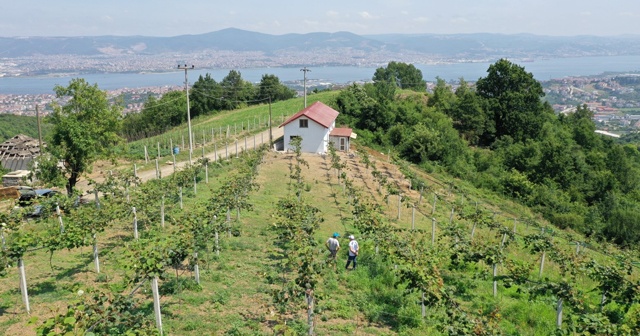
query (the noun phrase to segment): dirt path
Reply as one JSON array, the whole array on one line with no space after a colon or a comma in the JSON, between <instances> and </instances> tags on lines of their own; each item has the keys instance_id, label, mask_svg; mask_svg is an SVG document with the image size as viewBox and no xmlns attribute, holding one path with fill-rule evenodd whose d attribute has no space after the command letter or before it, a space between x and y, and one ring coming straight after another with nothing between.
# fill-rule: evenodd
<instances>
[{"instance_id":1,"label":"dirt path","mask_svg":"<svg viewBox=\"0 0 640 336\"><path fill-rule=\"evenodd\" d=\"M239 138L237 142L237 148L235 142L228 145L228 147L223 146L219 147L217 151L205 152L205 157L212 161L235 157L237 153L239 153L245 150L245 138ZM176 162L175 169L173 166L172 158L166 156L161 158L158 166L161 177L166 177L181 169L189 164L188 160ZM88 177L98 182L104 181L105 169L99 170L94 168L94 173L90 174L77 183L76 188L84 193L93 189L89 184ZM254 138L255 140L255 148L269 141L269 129L251 136L246 136L246 149L251 151L254 147ZM150 160L146 167L150 166L154 169L146 169L137 171L137 176L144 182L156 178L155 160ZM273 139L283 136L285 131L281 128L273 128L272 133ZM202 157L201 147L193 150L192 161L194 162ZM123 167L121 166L111 168L115 170Z\"/></svg>"}]
</instances>

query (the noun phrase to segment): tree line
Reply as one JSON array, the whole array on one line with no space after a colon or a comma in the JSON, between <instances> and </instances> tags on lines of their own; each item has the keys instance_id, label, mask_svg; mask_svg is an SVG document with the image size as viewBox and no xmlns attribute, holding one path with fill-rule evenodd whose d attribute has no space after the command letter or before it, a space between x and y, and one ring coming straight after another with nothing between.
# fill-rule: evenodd
<instances>
[{"instance_id":1,"label":"tree line","mask_svg":"<svg viewBox=\"0 0 640 336\"><path fill-rule=\"evenodd\" d=\"M232 69L219 83L208 73L198 78L189 89L190 118L206 115L212 115L222 111L233 110L251 105L261 104L289 99L296 96L296 92L280 82L277 76L270 74L264 74L257 85L243 79L240 72ZM164 132L187 121L187 100L184 91L172 91L159 98L150 97L145 103L141 113L129 113L123 118L122 136L131 141L159 134Z\"/></svg>"},{"instance_id":2,"label":"tree line","mask_svg":"<svg viewBox=\"0 0 640 336\"><path fill-rule=\"evenodd\" d=\"M461 79L455 89L439 78L432 92L426 92L421 71L412 65L393 62L375 72L372 83L350 86L337 97L334 106L340 113L337 122L357 128L360 140L375 147L392 149L401 158L419 165L427 171L446 172L457 178L468 180L477 187L511 197L541 213L548 220L560 228L570 228L590 236L626 245L640 241L640 154L636 145L616 143L613 139L597 134L592 119L593 113L585 106L578 106L576 113L556 115L548 103L543 102L544 94L541 84L520 65L502 59L489 66L486 75L472 85Z\"/></svg>"}]
</instances>

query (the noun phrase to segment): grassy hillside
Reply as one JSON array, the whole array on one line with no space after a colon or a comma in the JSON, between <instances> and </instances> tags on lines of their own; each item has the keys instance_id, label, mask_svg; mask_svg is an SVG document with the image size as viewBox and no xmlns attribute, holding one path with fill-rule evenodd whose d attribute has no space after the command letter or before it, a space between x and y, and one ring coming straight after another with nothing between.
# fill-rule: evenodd
<instances>
[{"instance_id":1,"label":"grassy hillside","mask_svg":"<svg viewBox=\"0 0 640 336\"><path fill-rule=\"evenodd\" d=\"M418 167L355 144L356 151L336 157L267 152L258 157L246 153L239 158L196 165L169 176L142 183L133 179L130 162L121 161L122 167L102 166L100 207L92 203L76 208L62 199L64 234L53 210L55 200L44 201L46 217L25 220L11 212L0 213L7 245L1 256L12 265L0 281L0 333L8 335L35 335L37 329L55 334L72 333L122 334L134 330L142 336L156 333L151 280L158 275L164 334L173 335L303 335L309 327L305 297L310 289L314 300L312 321L316 335L498 335L601 334L634 335L640 332L637 255L595 242L573 232L553 228L537 214L499 194L476 189L471 182L459 180L443 173L426 173ZM195 120L193 129L204 130L264 118L269 106L260 106ZM344 270L348 234L354 234L361 245L357 270ZM21 297L17 259L23 257L32 315L27 315ZM341 234L338 263L331 263L323 242L335 231ZM300 110L300 99L272 105L272 115L289 115ZM327 92L308 98L329 103L335 93ZM99 250L100 272L94 262L94 236ZM176 142L184 128L165 134ZM557 317L557 306L563 307L561 320ZM160 137L148 140L148 146L160 141ZM139 230L137 240L133 233L134 222ZM129 148L144 146L144 142L135 142ZM244 131L250 135L262 126ZM161 220L162 203L165 215L164 226ZM298 218L295 209L307 211ZM216 139L218 145L228 140Z\"/></svg>"},{"instance_id":2,"label":"grassy hillside","mask_svg":"<svg viewBox=\"0 0 640 336\"><path fill-rule=\"evenodd\" d=\"M6 114L0 114L0 143L18 134L24 134L37 139L38 137L37 121L35 117L27 116L21 116ZM47 135L51 127L52 126L43 122L42 126L43 138Z\"/></svg>"},{"instance_id":3,"label":"grassy hillside","mask_svg":"<svg viewBox=\"0 0 640 336\"><path fill-rule=\"evenodd\" d=\"M211 140L212 134L215 139L224 140L228 131L231 136L253 134L258 131L262 131L268 129L269 111L269 104L261 104L211 116L204 116L192 120L192 130L196 147L200 145L204 135L206 143ZM124 155L132 159L144 159L144 145L153 157L157 150L158 142L160 145L161 155L170 155L171 144L179 147L184 154L189 145L188 129L186 123L164 134L129 143L123 150ZM272 124L275 130L286 118L304 108L304 98L296 98L271 104L271 113L273 120ZM325 91L310 95L306 98L308 104L318 101L328 104L334 101L335 96L340 92L337 91ZM188 159L183 155L177 159Z\"/></svg>"},{"instance_id":4,"label":"grassy hillside","mask_svg":"<svg viewBox=\"0 0 640 336\"><path fill-rule=\"evenodd\" d=\"M310 167L302 169L303 192L301 199L317 208L324 220L315 232L313 255L320 266L316 288L315 329L318 335L334 334L339 335L424 335L453 334L444 328L451 323L447 306L436 301L426 305L425 318L421 318L420 295L405 278L409 265L401 263L392 254L416 248L415 243L420 243L437 262L441 284L437 292L451 294L458 304L455 331L464 330L462 324L482 334L540 335L554 333L556 328L555 295L529 296L530 285L513 283L508 277L498 280L496 297L492 292L492 270L488 262L453 264L454 229L459 230L459 241L468 241L474 222L465 217L477 207L493 216L495 227L486 222L476 227L473 242L499 245L503 238L498 226L517 232L506 241L504 263L498 267L499 275L507 275L516 266L526 269L529 278L540 283L559 283L573 277L562 272L565 265L549 255L542 276L538 277L539 253L531 253L524 243L524 238L549 228L532 213L495 195L479 193L465 183L442 176L426 175L405 164L398 166L388 162L386 157L370 151L370 164L360 156L342 155L344 177L340 180L329 157L303 155ZM220 253L216 256L214 240L208 240L199 248L200 286L195 285L193 269L186 260L178 267L165 267L160 283L164 333L172 335L270 335L287 327L293 333L304 334L307 322L303 296L290 297L284 307L277 293L292 282L298 270L285 267L286 255L277 243L281 239L274 229L278 201L295 195L296 187L290 176L295 160L292 154L266 153L253 180L257 187L248 194L247 203L252 205L252 211L231 212L230 236L223 225L219 233ZM0 282L0 291L5 313L0 318L0 330L7 335L33 335L35 328L54 316L65 313L74 300L89 301L89 293L100 291L109 298L133 292L141 318L153 326L153 310L150 282L141 282L139 291L131 280L136 273L126 257L137 248L131 232L132 212L121 213L97 236L102 266L99 275L92 261L91 246L67 249L59 245L51 257L46 249L34 246L24 256L32 311L31 317L25 314L20 298L17 269L11 268ZM132 205L137 205L141 241L171 243L187 222L198 221L198 214L219 198L221 188L248 164L242 159L234 160L210 165L207 184L203 171L199 173L197 188L185 181L183 210L179 205L176 189L166 190L171 182L130 189ZM367 202L380 205L379 220L393 228L394 235L408 244L387 251L375 236L363 231L354 214L354 190ZM349 272L343 269L346 257L342 251L335 269L324 261L329 257L322 244L332 232L356 235L361 245L358 270ZM576 255L573 241L583 238L568 232L547 230L549 236L562 254L577 256L576 262L591 258L604 265L615 265L614 259L602 253L606 247L592 246ZM586 304L598 306L601 298L595 280L576 268L571 287ZM34 234L43 230L56 237L59 224L54 216L43 222L27 221L21 229ZM159 192L166 195L166 227L162 228L158 221ZM71 211L63 216L69 231L82 222L80 212ZM122 208L123 194L120 198L102 199L101 207L113 209ZM564 330L572 319L582 313L566 304ZM410 181L402 171L423 182L422 191L409 189ZM378 170L389 182L381 189L373 173ZM632 323L634 317L622 315L619 323ZM433 217L436 223L435 242L431 243ZM20 239L10 234L8 243L11 247ZM615 306L606 305L604 312L616 313ZM77 331L83 315L75 313ZM628 279L635 281L639 273L634 269ZM403 196L399 207L397 192ZM619 253L610 247L607 253Z\"/></svg>"}]
</instances>

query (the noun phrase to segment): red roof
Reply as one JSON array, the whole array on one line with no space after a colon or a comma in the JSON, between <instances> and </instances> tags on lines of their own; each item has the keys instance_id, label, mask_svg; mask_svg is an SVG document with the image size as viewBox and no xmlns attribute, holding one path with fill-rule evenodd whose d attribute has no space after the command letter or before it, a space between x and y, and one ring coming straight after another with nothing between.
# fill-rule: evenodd
<instances>
[{"instance_id":1,"label":"red roof","mask_svg":"<svg viewBox=\"0 0 640 336\"><path fill-rule=\"evenodd\" d=\"M317 101L294 115L281 124L279 127L282 127L295 120L302 116L305 116L328 129L337 117L339 113L330 107L318 101Z\"/></svg>"},{"instance_id":2,"label":"red roof","mask_svg":"<svg viewBox=\"0 0 640 336\"><path fill-rule=\"evenodd\" d=\"M350 137L352 133L352 129L350 128L335 128L330 132L330 136L341 137Z\"/></svg>"}]
</instances>

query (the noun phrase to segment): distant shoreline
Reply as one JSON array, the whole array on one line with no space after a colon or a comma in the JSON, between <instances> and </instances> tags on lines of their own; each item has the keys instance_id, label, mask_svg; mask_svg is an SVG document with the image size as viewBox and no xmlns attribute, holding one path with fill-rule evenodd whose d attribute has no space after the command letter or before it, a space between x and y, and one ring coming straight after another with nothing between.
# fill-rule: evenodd
<instances>
[{"instance_id":1,"label":"distant shoreline","mask_svg":"<svg viewBox=\"0 0 640 336\"><path fill-rule=\"evenodd\" d=\"M124 88L184 86L184 72L177 69L163 72L147 71L112 73L62 73L43 76L32 76L0 77L0 94L41 94L52 93L54 85L65 85L73 78L82 77L92 84L97 83L102 90L112 90ZM568 77L600 76L613 73L640 73L640 56L596 56L588 57L560 58L535 60L531 62L512 61L524 67L526 71L533 73L534 77L540 81ZM307 66L312 71L307 74L308 84L319 86L319 83L344 84L371 81L377 67L367 66ZM488 68L494 62L478 62L460 63L414 64L422 73L425 80L432 82L438 77L448 81L458 81L461 77L470 82L485 76ZM282 82L301 83L303 78L300 67L284 67L236 68L245 80L258 83L264 74L275 74ZM201 69L197 67L188 73L190 83L195 82L200 75L210 74L216 81L220 81L233 69Z\"/></svg>"}]
</instances>

